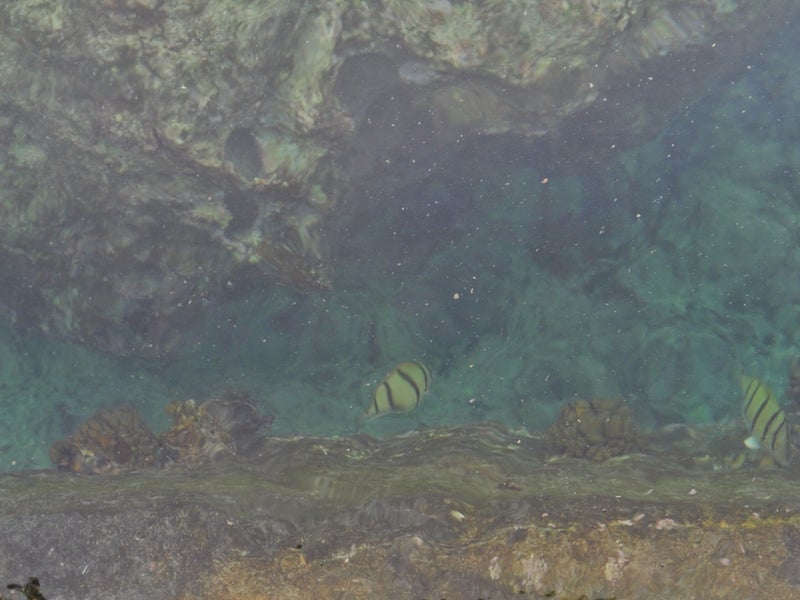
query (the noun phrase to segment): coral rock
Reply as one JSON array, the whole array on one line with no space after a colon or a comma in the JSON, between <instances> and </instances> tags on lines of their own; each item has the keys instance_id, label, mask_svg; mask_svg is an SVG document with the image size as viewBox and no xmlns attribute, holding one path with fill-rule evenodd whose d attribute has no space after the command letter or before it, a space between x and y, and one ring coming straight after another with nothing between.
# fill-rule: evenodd
<instances>
[{"instance_id":1,"label":"coral rock","mask_svg":"<svg viewBox=\"0 0 800 600\"><path fill-rule=\"evenodd\" d=\"M55 442L50 449L51 461L61 470L92 474L113 474L127 471L172 466L190 466L214 461L226 456L248 456L255 451L263 440L259 430L272 423L273 417L261 415L252 400L244 393L230 391L197 405L193 399L170 404L167 409L174 421L173 425L161 435L152 434L135 409L126 406L100 411L79 427L71 437Z\"/></svg>"},{"instance_id":2,"label":"coral rock","mask_svg":"<svg viewBox=\"0 0 800 600\"><path fill-rule=\"evenodd\" d=\"M564 405L557 420L548 431L548 437L562 453L576 457L585 457L599 461L634 450L637 445L638 435L635 428L631 411L618 399L593 399L576 401Z\"/></svg>"},{"instance_id":3,"label":"coral rock","mask_svg":"<svg viewBox=\"0 0 800 600\"><path fill-rule=\"evenodd\" d=\"M124 406L116 408L98 411L77 430L70 438L56 442L51 448L50 453L51 460L61 470L94 474L111 473L153 466L157 463L159 443L158 439L142 421L138 412L133 407Z\"/></svg>"},{"instance_id":4,"label":"coral rock","mask_svg":"<svg viewBox=\"0 0 800 600\"><path fill-rule=\"evenodd\" d=\"M245 393L229 391L216 398L209 399L198 406L193 400L176 402L169 405L166 410L173 418L175 422L162 437L168 457L176 461L193 463L214 461L224 456L246 455L255 449L262 438L259 433L262 427L272 423L273 417L261 415L252 400Z\"/></svg>"}]
</instances>

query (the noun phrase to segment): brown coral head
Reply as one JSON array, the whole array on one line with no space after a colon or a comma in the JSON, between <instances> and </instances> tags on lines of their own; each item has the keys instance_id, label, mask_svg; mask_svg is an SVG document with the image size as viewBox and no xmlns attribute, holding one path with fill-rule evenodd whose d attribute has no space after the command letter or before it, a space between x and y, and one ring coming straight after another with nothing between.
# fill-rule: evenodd
<instances>
[{"instance_id":1,"label":"brown coral head","mask_svg":"<svg viewBox=\"0 0 800 600\"><path fill-rule=\"evenodd\" d=\"M80 473L98 474L124 471L151 466L158 447L157 439L143 422L137 411L128 405L115 408L100 410L93 415L76 430L69 438L55 442L50 449L51 460L58 469Z\"/></svg>"},{"instance_id":2,"label":"brown coral head","mask_svg":"<svg viewBox=\"0 0 800 600\"><path fill-rule=\"evenodd\" d=\"M638 437L631 412L620 399L593 399L589 400L579 400L565 404L561 409L558 419L547 431L548 438L559 451L570 456L585 457L595 460L604 460L610 457L630 452L636 448Z\"/></svg>"},{"instance_id":3,"label":"brown coral head","mask_svg":"<svg viewBox=\"0 0 800 600\"><path fill-rule=\"evenodd\" d=\"M198 405L192 400L174 403L167 408L174 420L174 425L162 436L165 446L176 461L186 464L213 462L225 456L245 456L260 445L263 440L260 430L272 423L273 417L269 415L262 415L248 394L238 391L227 391L217 397L212 398Z\"/></svg>"}]
</instances>

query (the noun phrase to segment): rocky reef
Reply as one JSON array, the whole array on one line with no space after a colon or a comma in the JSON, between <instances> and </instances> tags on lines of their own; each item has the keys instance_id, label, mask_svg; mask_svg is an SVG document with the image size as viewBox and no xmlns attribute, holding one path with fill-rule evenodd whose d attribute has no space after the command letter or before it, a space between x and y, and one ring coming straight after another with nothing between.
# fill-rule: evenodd
<instances>
[{"instance_id":1,"label":"rocky reef","mask_svg":"<svg viewBox=\"0 0 800 600\"><path fill-rule=\"evenodd\" d=\"M725 76L726 68L763 40L765 32L799 11L794 1L773 0L757 6L729 1L616 0L572 3L527 0L481 2L298 2L277 0L247 7L235 2L127 0L60 2L18 1L0 6L0 74L6 83L0 91L0 298L5 316L24 328L40 329L117 353L155 357L181 346L181 327L247 281L275 282L314 292L332 285L331 237L361 209L356 188L385 189L398 180L425 176L434 157L472 136L501 135L554 139L579 130L584 141L616 142L630 134L652 131L670 109L661 86L683 87L680 104L703 93L696 82ZM690 75L648 78L650 68L673 74L688 56L701 57ZM607 109L624 93L637 107L621 116Z\"/></svg>"}]
</instances>

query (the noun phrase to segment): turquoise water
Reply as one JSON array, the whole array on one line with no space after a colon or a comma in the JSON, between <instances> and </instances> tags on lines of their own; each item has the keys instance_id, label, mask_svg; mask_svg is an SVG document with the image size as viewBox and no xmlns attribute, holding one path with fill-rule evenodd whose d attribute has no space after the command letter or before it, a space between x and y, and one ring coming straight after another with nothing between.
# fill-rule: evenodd
<instances>
[{"instance_id":1,"label":"turquoise water","mask_svg":"<svg viewBox=\"0 0 800 600\"><path fill-rule=\"evenodd\" d=\"M535 430L548 428L564 401L592 397L625 397L644 429L675 422L695 423L739 419L741 394L732 375L739 369L768 381L776 391L785 388L787 363L799 350L800 238L800 73L793 62L798 49L781 43L756 58L743 74L674 116L658 138L628 147L595 147L597 160L586 161L582 140L478 140L444 158L440 168L424 179L384 191L358 190L357 213L329 234L335 260L333 290L311 295L265 284L212 302L188 329L180 352L162 361L108 356L89 348L6 327L0 334L0 409L4 430L0 446L0 471L49 467L48 447L100 408L132 403L157 431L167 427L166 405L175 399L203 399L228 388L247 391L274 420L272 434L352 434L377 382L400 360L419 359L432 369L432 389L415 411L367 422L360 429L379 436L427 426L490 420Z\"/></svg>"}]
</instances>

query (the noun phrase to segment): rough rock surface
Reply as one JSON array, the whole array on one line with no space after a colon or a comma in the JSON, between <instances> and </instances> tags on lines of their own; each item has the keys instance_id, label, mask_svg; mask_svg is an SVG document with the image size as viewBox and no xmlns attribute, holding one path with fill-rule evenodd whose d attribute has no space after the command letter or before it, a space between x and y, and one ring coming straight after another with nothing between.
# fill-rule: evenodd
<instances>
[{"instance_id":1,"label":"rough rock surface","mask_svg":"<svg viewBox=\"0 0 800 600\"><path fill-rule=\"evenodd\" d=\"M344 220L355 209L348 191L356 180L391 186L396 177L421 176L431 167L425 159L475 135L557 136L564 131L580 131L582 143L652 129L673 101L683 104L707 90L699 81L718 76L800 8L791 0L745 3L732 0L605 0L574 2L532 0L473 2L387 0L383 2L275 0L246 5L236 2L129 0L54 2L20 0L0 6L0 75L5 83L0 91L0 297L5 314L23 327L40 328L122 354L158 355L180 345L179 329L225 291L252 277L314 291L331 285L330 257L325 232L333 236L332 215ZM609 109L622 91L637 109L621 114ZM691 74L681 67L692 58Z\"/></svg>"},{"instance_id":2,"label":"rough rock surface","mask_svg":"<svg viewBox=\"0 0 800 600\"><path fill-rule=\"evenodd\" d=\"M616 457L603 462L549 456L545 442L526 433L486 424L413 433L383 441L369 437L268 439L256 459L197 468L100 477L44 472L4 476L0 481L0 572L15 582L38 576L44 597L90 600L113 597L130 599L391 598L562 598L741 598L754 597L787 598L797 594L800 548L796 470L714 470L709 463L679 461L677 452L655 451Z\"/></svg>"}]
</instances>

